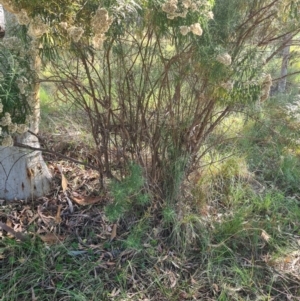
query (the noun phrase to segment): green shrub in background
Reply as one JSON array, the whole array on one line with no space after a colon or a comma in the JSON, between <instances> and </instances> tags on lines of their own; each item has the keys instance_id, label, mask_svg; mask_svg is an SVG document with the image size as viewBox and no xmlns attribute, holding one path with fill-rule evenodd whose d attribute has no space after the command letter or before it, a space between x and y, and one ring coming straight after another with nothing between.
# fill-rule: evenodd
<instances>
[{"instance_id":1,"label":"green shrub in background","mask_svg":"<svg viewBox=\"0 0 300 301\"><path fill-rule=\"evenodd\" d=\"M36 73L33 70L34 62L32 59L33 50L32 49L33 42L28 39L22 40L15 36L7 38L0 42L0 128L0 145L7 146L12 146L13 142L12 136L25 133L32 122L32 111L34 110L36 99L36 93L35 88L37 77ZM18 30L16 34L20 33L21 29Z\"/></svg>"}]
</instances>

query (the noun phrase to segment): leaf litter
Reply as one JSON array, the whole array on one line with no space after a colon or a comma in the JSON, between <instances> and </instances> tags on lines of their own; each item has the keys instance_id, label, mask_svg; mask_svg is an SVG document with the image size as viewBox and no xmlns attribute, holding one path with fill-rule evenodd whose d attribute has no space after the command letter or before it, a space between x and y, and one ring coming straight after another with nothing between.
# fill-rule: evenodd
<instances>
[{"instance_id":1,"label":"leaf litter","mask_svg":"<svg viewBox=\"0 0 300 301\"><path fill-rule=\"evenodd\" d=\"M25 235L33 236L37 234L44 242L51 243L61 242L63 237L72 236L79 228L79 232L84 232L84 228L89 227L89 229L95 228L95 233L103 236L103 229L106 229L106 222L101 217L103 214L99 208L90 206L102 203L106 201L106 196L93 196L93 192L98 190L97 184L97 177L94 171L86 170L82 169L73 163L64 162L60 162L60 164L50 163L48 168L52 171L54 186L50 195L31 201L24 201L26 200L6 202L1 202L0 227L1 237L9 235L21 240L24 240ZM110 238L111 233L106 233L105 237Z\"/></svg>"},{"instance_id":2,"label":"leaf litter","mask_svg":"<svg viewBox=\"0 0 300 301\"><path fill-rule=\"evenodd\" d=\"M190 274L189 267L193 265L182 263L180 258L170 254L168 249L160 245L154 248L148 243L143 252L134 249L121 247L120 243L128 233L126 229L116 223L110 223L104 216L103 207L108 201L108 195L96 196L93 191L99 191L98 179L94 171L84 170L73 163L59 162L59 169L58 164L50 162L50 169L53 174L54 186L50 194L35 200L4 202L1 207L0 222L6 226L0 229L0 240L8 236L23 241L23 237L33 240L37 238L47 246L51 247L56 245L63 244L67 247L67 254L74 258L94 258L95 265L94 270L95 277L105 271L109 274L115 274L122 270L122 266L128 263L130 268L127 277L127 295L131 296L132 300L165 300L163 294L150 285L151 273L156 272L155 264L158 268L158 275L166 286L175 289L184 272L185 277ZM107 282L106 289L111 292L108 300L112 300L117 296L121 295L121 289ZM132 261L135 257L142 258L149 264L149 270L140 270ZM191 295L185 291L181 291L182 300L187 300ZM38 300L38 296L32 287L31 292L33 300ZM151 256L145 255L153 249L160 255ZM0 252L0 259L5 260L6 255ZM55 263L57 254L51 260ZM49 287L54 287L54 284L49 284Z\"/></svg>"}]
</instances>

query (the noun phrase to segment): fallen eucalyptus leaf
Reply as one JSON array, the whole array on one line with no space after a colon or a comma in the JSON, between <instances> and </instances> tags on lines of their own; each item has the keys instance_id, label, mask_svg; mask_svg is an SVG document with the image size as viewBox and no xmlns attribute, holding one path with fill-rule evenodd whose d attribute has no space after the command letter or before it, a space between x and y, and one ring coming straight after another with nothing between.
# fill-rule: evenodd
<instances>
[{"instance_id":1,"label":"fallen eucalyptus leaf","mask_svg":"<svg viewBox=\"0 0 300 301\"><path fill-rule=\"evenodd\" d=\"M92 205L100 202L104 199L102 197L98 197L82 196L77 196L79 197L72 196L71 198L79 205L85 206L90 205Z\"/></svg>"}]
</instances>

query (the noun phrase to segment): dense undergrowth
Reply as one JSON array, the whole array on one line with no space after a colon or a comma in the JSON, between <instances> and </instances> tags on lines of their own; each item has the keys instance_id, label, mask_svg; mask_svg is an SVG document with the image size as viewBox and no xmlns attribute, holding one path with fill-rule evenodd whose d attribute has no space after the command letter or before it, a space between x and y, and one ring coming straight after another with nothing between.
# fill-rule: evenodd
<instances>
[{"instance_id":1,"label":"dense undergrowth","mask_svg":"<svg viewBox=\"0 0 300 301\"><path fill-rule=\"evenodd\" d=\"M201 169L191 175L189 180L182 184L182 197L175 208L166 202L154 203L155 196L148 195L144 189L143 176L138 166L132 165L123 181L109 183L110 191L105 204L74 208L79 220L75 227L69 222L58 227L57 235L64 234L67 238L62 242L46 245L34 232L34 223L25 227L31 235L29 241L21 242L9 236L2 236L0 242L0 300L207 300L298 300L300 296L299 286L300 278L299 256L300 220L299 195L300 183L300 166L298 134L299 123L296 112L290 110L293 97L285 98L278 96L246 113L238 113L226 120L216 130L210 139L212 144L221 137L223 142L210 150L203 159ZM82 136L68 136L68 145L59 150L75 155L85 136L83 128L61 118L58 111L48 106L49 119L44 121L42 128L55 121L59 135L52 137L54 146L59 149L66 129L71 132L75 129ZM90 151L88 141L81 155ZM109 229L110 236L104 235L104 229ZM26 204L34 210L36 204ZM92 213L96 208L98 219ZM119 230L113 233L115 227Z\"/></svg>"}]
</instances>

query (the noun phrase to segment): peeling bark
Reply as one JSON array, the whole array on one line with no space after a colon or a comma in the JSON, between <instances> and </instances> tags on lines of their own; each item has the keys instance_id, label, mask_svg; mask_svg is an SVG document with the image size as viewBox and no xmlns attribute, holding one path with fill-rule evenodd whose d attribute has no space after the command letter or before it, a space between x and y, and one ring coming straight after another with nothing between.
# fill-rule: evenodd
<instances>
[{"instance_id":1,"label":"peeling bark","mask_svg":"<svg viewBox=\"0 0 300 301\"><path fill-rule=\"evenodd\" d=\"M0 198L5 200L26 199L40 197L48 193L50 189L51 179L51 175L43 159L40 151L31 151L15 147L0 147ZM27 133L18 138L21 143L39 148L39 144L35 136Z\"/></svg>"}]
</instances>

